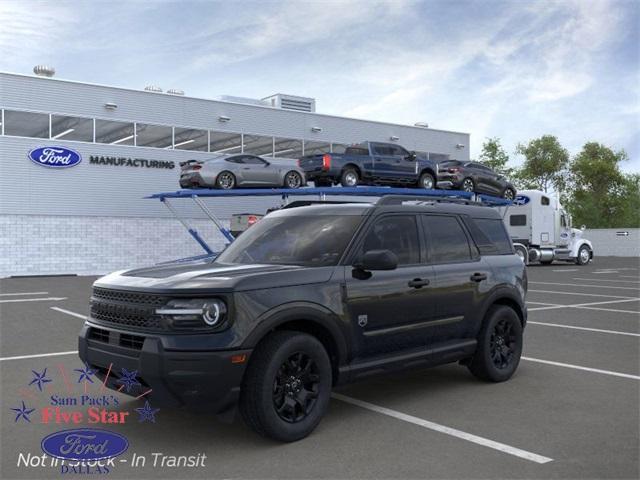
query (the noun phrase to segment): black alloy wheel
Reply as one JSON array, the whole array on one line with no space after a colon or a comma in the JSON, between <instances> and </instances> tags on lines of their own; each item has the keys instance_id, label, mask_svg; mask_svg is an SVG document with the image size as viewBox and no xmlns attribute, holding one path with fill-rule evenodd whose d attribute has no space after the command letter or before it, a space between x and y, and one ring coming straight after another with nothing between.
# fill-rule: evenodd
<instances>
[{"instance_id":1,"label":"black alloy wheel","mask_svg":"<svg viewBox=\"0 0 640 480\"><path fill-rule=\"evenodd\" d=\"M297 352L289 357L280 367L274 381L273 390L273 402L277 413L280 418L290 423L300 422L311 413L316 404L320 386L320 379L318 367L315 361L305 353Z\"/></svg>"},{"instance_id":2,"label":"black alloy wheel","mask_svg":"<svg viewBox=\"0 0 640 480\"><path fill-rule=\"evenodd\" d=\"M509 188L506 188L503 194L503 198L507 200L513 200L515 197L515 193L513 189Z\"/></svg>"},{"instance_id":3,"label":"black alloy wheel","mask_svg":"<svg viewBox=\"0 0 640 480\"><path fill-rule=\"evenodd\" d=\"M502 370L508 368L513 362L516 351L516 337L511 323L504 318L495 324L490 341L490 352L492 361L497 368Z\"/></svg>"}]
</instances>

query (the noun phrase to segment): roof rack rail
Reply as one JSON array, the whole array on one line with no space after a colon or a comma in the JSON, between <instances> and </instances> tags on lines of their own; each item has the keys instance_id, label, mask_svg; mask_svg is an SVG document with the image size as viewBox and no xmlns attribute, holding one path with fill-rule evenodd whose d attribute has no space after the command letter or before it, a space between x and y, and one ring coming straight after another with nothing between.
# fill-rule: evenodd
<instances>
[{"instance_id":1,"label":"roof rack rail","mask_svg":"<svg viewBox=\"0 0 640 480\"><path fill-rule=\"evenodd\" d=\"M479 200L474 200L471 198L463 198L455 196L447 197L435 196L431 197L426 195L388 195L380 198L376 203L376 206L400 204L406 202L413 202L426 204L427 203L456 203L470 205L488 205Z\"/></svg>"}]
</instances>

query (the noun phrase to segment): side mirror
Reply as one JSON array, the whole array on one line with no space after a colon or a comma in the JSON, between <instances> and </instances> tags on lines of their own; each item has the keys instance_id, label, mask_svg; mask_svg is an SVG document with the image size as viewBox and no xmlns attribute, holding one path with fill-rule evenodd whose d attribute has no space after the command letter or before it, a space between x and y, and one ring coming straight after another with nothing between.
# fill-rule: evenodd
<instances>
[{"instance_id":1,"label":"side mirror","mask_svg":"<svg viewBox=\"0 0 640 480\"><path fill-rule=\"evenodd\" d=\"M358 262L354 266L356 269L365 271L386 270L393 270L397 268L398 264L398 259L396 255L389 250L371 250L364 253Z\"/></svg>"},{"instance_id":2,"label":"side mirror","mask_svg":"<svg viewBox=\"0 0 640 480\"><path fill-rule=\"evenodd\" d=\"M411 151L408 156L407 159L411 161L415 161L417 157L415 151Z\"/></svg>"}]
</instances>

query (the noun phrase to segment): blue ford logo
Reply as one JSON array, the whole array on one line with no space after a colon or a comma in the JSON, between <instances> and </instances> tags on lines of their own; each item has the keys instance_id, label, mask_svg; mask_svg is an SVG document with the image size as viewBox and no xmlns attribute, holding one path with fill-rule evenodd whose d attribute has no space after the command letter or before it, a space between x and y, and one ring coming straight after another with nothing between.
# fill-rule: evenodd
<instances>
[{"instance_id":1,"label":"blue ford logo","mask_svg":"<svg viewBox=\"0 0 640 480\"><path fill-rule=\"evenodd\" d=\"M44 437L41 443L42 450L47 454L52 457L63 459L79 461L91 461L105 459L115 457L125 452L128 447L128 440L122 435L110 431L95 429L71 429L57 432Z\"/></svg>"},{"instance_id":2,"label":"blue ford logo","mask_svg":"<svg viewBox=\"0 0 640 480\"><path fill-rule=\"evenodd\" d=\"M528 203L529 203L530 199L528 196L524 195L517 195L513 202L514 205L524 205Z\"/></svg>"},{"instance_id":3,"label":"blue ford logo","mask_svg":"<svg viewBox=\"0 0 640 480\"><path fill-rule=\"evenodd\" d=\"M75 151L64 147L42 147L31 150L28 155L30 160L39 165L52 168L67 168L72 167L80 163L82 159L81 155Z\"/></svg>"}]
</instances>

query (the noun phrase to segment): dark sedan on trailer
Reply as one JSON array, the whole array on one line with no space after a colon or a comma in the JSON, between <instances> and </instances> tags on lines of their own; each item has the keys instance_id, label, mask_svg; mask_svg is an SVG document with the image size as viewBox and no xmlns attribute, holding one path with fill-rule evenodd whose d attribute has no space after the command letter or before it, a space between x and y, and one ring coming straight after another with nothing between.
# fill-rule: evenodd
<instances>
[{"instance_id":1,"label":"dark sedan on trailer","mask_svg":"<svg viewBox=\"0 0 640 480\"><path fill-rule=\"evenodd\" d=\"M181 170L180 183L180 188L211 188L230 189L238 187L280 187L296 189L306 185L305 173L297 165L295 160L289 159L266 159L259 156L247 154L235 154L233 155L221 155L204 161L192 160L180 163Z\"/></svg>"},{"instance_id":2,"label":"dark sedan on trailer","mask_svg":"<svg viewBox=\"0 0 640 480\"><path fill-rule=\"evenodd\" d=\"M503 175L494 171L490 168L477 162L453 160L447 160L439 163L438 180L439 185L450 185L446 182L450 182L451 189L487 194L502 197L506 199L513 200L516 195L516 189L510 181Z\"/></svg>"}]
</instances>

